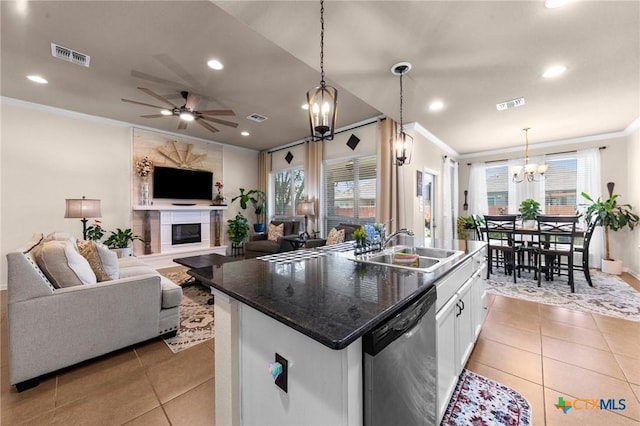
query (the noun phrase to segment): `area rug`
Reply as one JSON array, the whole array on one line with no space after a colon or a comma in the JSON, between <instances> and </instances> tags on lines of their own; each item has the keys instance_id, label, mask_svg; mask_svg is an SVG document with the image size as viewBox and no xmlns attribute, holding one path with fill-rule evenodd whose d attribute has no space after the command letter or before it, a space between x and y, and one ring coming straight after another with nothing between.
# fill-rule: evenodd
<instances>
[{"instance_id":1,"label":"area rug","mask_svg":"<svg viewBox=\"0 0 640 426\"><path fill-rule=\"evenodd\" d=\"M214 307L206 302L211 298L211 293L206 288L199 285L191 285L189 286L183 286L183 300L180 306L180 326L176 336L164 340L173 353L176 353L213 338L214 336ZM190 278L185 272L171 272L162 274L166 276L176 274L183 274L183 280L174 280L174 278L179 278L179 276L170 277L175 282L179 284Z\"/></svg>"},{"instance_id":2,"label":"area rug","mask_svg":"<svg viewBox=\"0 0 640 426\"><path fill-rule=\"evenodd\" d=\"M468 425L487 426L492 425L527 426L532 424L532 412L531 405L521 394L506 386L464 369L461 374L442 421L440 425Z\"/></svg>"},{"instance_id":3,"label":"area rug","mask_svg":"<svg viewBox=\"0 0 640 426\"><path fill-rule=\"evenodd\" d=\"M640 322L640 293L617 276L603 273L597 270L591 270L591 275L593 287L589 286L581 271L574 274L575 293L571 293L565 276L557 278L553 281L545 281L543 276L541 287L537 287L537 280L533 280L533 274L527 274L523 273L522 277L517 279L517 283L513 284L513 277L498 273L492 274L487 283L487 293L515 298L551 305L588 313L593 313Z\"/></svg>"}]
</instances>

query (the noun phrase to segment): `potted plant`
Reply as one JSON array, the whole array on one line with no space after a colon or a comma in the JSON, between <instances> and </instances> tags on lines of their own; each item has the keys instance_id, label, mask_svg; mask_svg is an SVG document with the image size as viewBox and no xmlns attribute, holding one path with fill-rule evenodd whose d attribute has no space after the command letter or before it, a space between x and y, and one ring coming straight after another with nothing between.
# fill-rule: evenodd
<instances>
[{"instance_id":1,"label":"potted plant","mask_svg":"<svg viewBox=\"0 0 640 426\"><path fill-rule=\"evenodd\" d=\"M117 228L117 231L111 231L111 234L104 243L111 249L114 250L119 258L129 256L133 253L132 252L131 243L135 240L144 241L140 236L134 235L130 228L124 229Z\"/></svg>"},{"instance_id":2,"label":"potted plant","mask_svg":"<svg viewBox=\"0 0 640 426\"><path fill-rule=\"evenodd\" d=\"M540 207L540 203L530 198L526 198L520 203L519 210L522 216L523 224L524 228L531 228L535 227L535 222L536 218L541 212Z\"/></svg>"},{"instance_id":3,"label":"potted plant","mask_svg":"<svg viewBox=\"0 0 640 426\"><path fill-rule=\"evenodd\" d=\"M239 212L234 219L230 219L227 221L228 225L228 231L229 237L232 243L232 247L241 247L244 241L248 235L249 227L247 219Z\"/></svg>"},{"instance_id":4,"label":"potted plant","mask_svg":"<svg viewBox=\"0 0 640 426\"><path fill-rule=\"evenodd\" d=\"M606 273L618 275L622 273L622 260L616 260L612 259L610 253L609 230L616 231L623 229L627 226L632 230L638 224L639 216L633 213L631 205L627 204L617 204L616 199L620 196L617 194L611 194L607 200L598 199L594 201L592 197L583 192L581 196L590 202L586 209L585 218L589 224L592 220L599 220L599 225L604 226L605 246L605 251L601 266L601 270Z\"/></svg>"},{"instance_id":5,"label":"potted plant","mask_svg":"<svg viewBox=\"0 0 640 426\"><path fill-rule=\"evenodd\" d=\"M254 232L264 232L265 228L265 225L263 221L263 214L266 210L266 196L264 192L257 189L253 189L246 192L244 188L240 188L240 194L232 199L232 202L239 200L241 209L247 209L249 202L252 206L256 215L257 221L254 225Z\"/></svg>"},{"instance_id":6,"label":"potted plant","mask_svg":"<svg viewBox=\"0 0 640 426\"><path fill-rule=\"evenodd\" d=\"M87 227L86 234L86 238L89 240L98 241L104 236L106 232L105 231L101 226L101 221L97 220L95 220L93 225Z\"/></svg>"},{"instance_id":7,"label":"potted plant","mask_svg":"<svg viewBox=\"0 0 640 426\"><path fill-rule=\"evenodd\" d=\"M461 216L457 218L457 230L459 239L463 239L466 240L470 238L473 233L469 231L475 230L475 224L474 220L472 216L464 217L466 216Z\"/></svg>"},{"instance_id":8,"label":"potted plant","mask_svg":"<svg viewBox=\"0 0 640 426\"><path fill-rule=\"evenodd\" d=\"M223 183L219 181L216 181L214 185L216 187L217 191L217 192L213 200L213 205L224 205L224 197L222 194Z\"/></svg>"}]
</instances>

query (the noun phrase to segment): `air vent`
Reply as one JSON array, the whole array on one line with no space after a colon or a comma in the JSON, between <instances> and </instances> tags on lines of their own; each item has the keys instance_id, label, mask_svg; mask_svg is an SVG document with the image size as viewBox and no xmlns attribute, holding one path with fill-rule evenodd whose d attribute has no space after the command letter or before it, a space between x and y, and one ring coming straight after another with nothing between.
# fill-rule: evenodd
<instances>
[{"instance_id":1,"label":"air vent","mask_svg":"<svg viewBox=\"0 0 640 426\"><path fill-rule=\"evenodd\" d=\"M521 106L525 104L525 98L518 98L516 99L515 99L496 104L497 111L501 111Z\"/></svg>"},{"instance_id":2,"label":"air vent","mask_svg":"<svg viewBox=\"0 0 640 426\"><path fill-rule=\"evenodd\" d=\"M260 123L268 119L268 117L255 113L253 113L246 117L246 118L257 122Z\"/></svg>"},{"instance_id":3,"label":"air vent","mask_svg":"<svg viewBox=\"0 0 640 426\"><path fill-rule=\"evenodd\" d=\"M82 66L89 67L90 63L90 56L73 50L56 44L51 42L51 50L52 56L61 59L77 64Z\"/></svg>"}]
</instances>

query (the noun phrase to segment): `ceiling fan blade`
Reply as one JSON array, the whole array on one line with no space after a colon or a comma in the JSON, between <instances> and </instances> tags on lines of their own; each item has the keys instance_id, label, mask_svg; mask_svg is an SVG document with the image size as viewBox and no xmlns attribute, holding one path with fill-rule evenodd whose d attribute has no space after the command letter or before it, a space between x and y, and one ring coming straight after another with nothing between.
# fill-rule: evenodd
<instances>
[{"instance_id":1,"label":"ceiling fan blade","mask_svg":"<svg viewBox=\"0 0 640 426\"><path fill-rule=\"evenodd\" d=\"M147 106L160 109L166 109L165 107L149 104L132 100L122 98L121 101L139 105Z\"/></svg>"},{"instance_id":2,"label":"ceiling fan blade","mask_svg":"<svg viewBox=\"0 0 640 426\"><path fill-rule=\"evenodd\" d=\"M197 111L202 115L216 115L235 116L235 113L231 110L205 110L203 111Z\"/></svg>"},{"instance_id":3,"label":"ceiling fan blade","mask_svg":"<svg viewBox=\"0 0 640 426\"><path fill-rule=\"evenodd\" d=\"M198 105L200 102L200 96L194 93L190 92L187 97L185 106L188 110L192 111L196 110Z\"/></svg>"},{"instance_id":4,"label":"ceiling fan blade","mask_svg":"<svg viewBox=\"0 0 640 426\"><path fill-rule=\"evenodd\" d=\"M202 126L207 129L213 133L220 131L216 128L210 125L204 121L200 119L195 120Z\"/></svg>"},{"instance_id":5,"label":"ceiling fan blade","mask_svg":"<svg viewBox=\"0 0 640 426\"><path fill-rule=\"evenodd\" d=\"M211 117L200 116L199 119L208 121L224 125L235 128L237 128L239 124L232 122Z\"/></svg>"},{"instance_id":6,"label":"ceiling fan blade","mask_svg":"<svg viewBox=\"0 0 640 426\"><path fill-rule=\"evenodd\" d=\"M189 124L184 120L181 119L179 120L178 129L183 130L187 128L187 124Z\"/></svg>"},{"instance_id":7,"label":"ceiling fan blade","mask_svg":"<svg viewBox=\"0 0 640 426\"><path fill-rule=\"evenodd\" d=\"M141 87L138 87L138 89L160 101L174 108L178 108L178 107L167 99L157 94L149 89Z\"/></svg>"},{"instance_id":8,"label":"ceiling fan blade","mask_svg":"<svg viewBox=\"0 0 640 426\"><path fill-rule=\"evenodd\" d=\"M166 115L162 114L154 114L150 115L144 115L139 117L146 118L153 118L166 117Z\"/></svg>"}]
</instances>

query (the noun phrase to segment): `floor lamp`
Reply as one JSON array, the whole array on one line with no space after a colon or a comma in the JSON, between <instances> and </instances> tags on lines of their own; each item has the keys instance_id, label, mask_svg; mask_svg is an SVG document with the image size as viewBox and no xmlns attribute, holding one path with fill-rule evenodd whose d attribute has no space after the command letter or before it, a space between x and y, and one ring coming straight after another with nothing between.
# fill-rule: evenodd
<instances>
[{"instance_id":1,"label":"floor lamp","mask_svg":"<svg viewBox=\"0 0 640 426\"><path fill-rule=\"evenodd\" d=\"M306 238L310 238L310 234L308 232L308 216L315 216L315 208L313 202L302 202L297 205L297 215L304 215L305 221L305 225L304 232L300 234L301 237Z\"/></svg>"},{"instance_id":2,"label":"floor lamp","mask_svg":"<svg viewBox=\"0 0 640 426\"><path fill-rule=\"evenodd\" d=\"M83 225L83 239L86 240L87 234L87 227L86 225L88 218L97 218L101 217L101 213L100 200L96 199L88 199L84 196L80 199L66 199L65 218L80 218Z\"/></svg>"}]
</instances>

